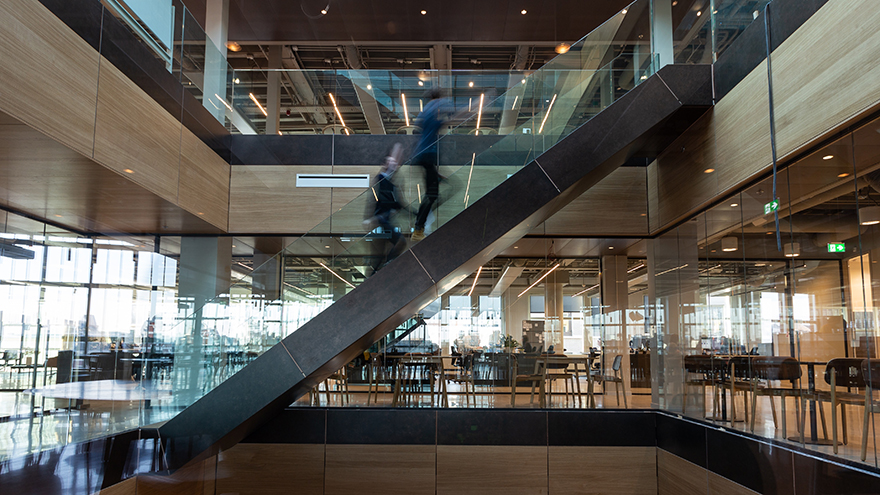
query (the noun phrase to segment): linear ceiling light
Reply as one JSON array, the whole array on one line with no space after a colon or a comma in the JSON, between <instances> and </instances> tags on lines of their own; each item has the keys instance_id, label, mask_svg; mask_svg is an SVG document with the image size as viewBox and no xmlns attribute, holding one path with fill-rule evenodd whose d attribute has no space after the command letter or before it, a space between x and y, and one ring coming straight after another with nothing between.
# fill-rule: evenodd
<instances>
[{"instance_id":1,"label":"linear ceiling light","mask_svg":"<svg viewBox=\"0 0 880 495\"><path fill-rule=\"evenodd\" d=\"M324 264L319 262L320 265L332 274L337 278L353 288L355 288L355 285L354 285L343 278Z\"/></svg>"},{"instance_id":2,"label":"linear ceiling light","mask_svg":"<svg viewBox=\"0 0 880 495\"><path fill-rule=\"evenodd\" d=\"M633 267L628 270L627 271L628 274L632 273L644 267L646 265L643 263L639 263L639 264Z\"/></svg>"},{"instance_id":3,"label":"linear ceiling light","mask_svg":"<svg viewBox=\"0 0 880 495\"><path fill-rule=\"evenodd\" d=\"M410 123L406 103L405 94L401 92L401 97L405 118L405 123L407 127L411 124Z\"/></svg>"},{"instance_id":4,"label":"linear ceiling light","mask_svg":"<svg viewBox=\"0 0 880 495\"><path fill-rule=\"evenodd\" d=\"M484 93L481 93L478 111L478 118L476 126L476 129L479 130L481 122L482 108L484 101Z\"/></svg>"},{"instance_id":5,"label":"linear ceiling light","mask_svg":"<svg viewBox=\"0 0 880 495\"><path fill-rule=\"evenodd\" d=\"M513 103L511 107L511 110L515 109L515 108L518 98L519 95L516 95Z\"/></svg>"},{"instance_id":6,"label":"linear ceiling light","mask_svg":"<svg viewBox=\"0 0 880 495\"><path fill-rule=\"evenodd\" d=\"M219 95L215 93L215 97L221 102L225 105L228 110L232 111L232 107L226 102L224 98L220 97Z\"/></svg>"},{"instance_id":7,"label":"linear ceiling light","mask_svg":"<svg viewBox=\"0 0 880 495\"><path fill-rule=\"evenodd\" d=\"M575 297L584 294L584 293L596 288L598 288L600 284L596 284L583 290L582 291L575 294L571 297Z\"/></svg>"},{"instance_id":8,"label":"linear ceiling light","mask_svg":"<svg viewBox=\"0 0 880 495\"><path fill-rule=\"evenodd\" d=\"M482 269L482 266L480 266L477 272L471 288L467 295L469 297L470 297L474 290Z\"/></svg>"},{"instance_id":9,"label":"linear ceiling light","mask_svg":"<svg viewBox=\"0 0 880 495\"><path fill-rule=\"evenodd\" d=\"M466 188L465 196L464 201L467 206L469 193L469 188L471 181L474 163L475 161L475 152L473 152L472 158L472 162L470 167L467 185Z\"/></svg>"},{"instance_id":10,"label":"linear ceiling light","mask_svg":"<svg viewBox=\"0 0 880 495\"><path fill-rule=\"evenodd\" d=\"M344 129L346 126L339 110L335 99L332 93L328 93L329 96L334 107L334 109L340 121L341 125L342 125ZM348 134L347 131L346 134Z\"/></svg>"},{"instance_id":11,"label":"linear ceiling light","mask_svg":"<svg viewBox=\"0 0 880 495\"><path fill-rule=\"evenodd\" d=\"M253 93L249 93L250 99L257 105L260 110L264 115L264 116L268 117L267 111L265 109L259 102L256 98Z\"/></svg>"},{"instance_id":12,"label":"linear ceiling light","mask_svg":"<svg viewBox=\"0 0 880 495\"><path fill-rule=\"evenodd\" d=\"M518 298L522 296L539 283L551 273L559 267L562 263L558 263L543 275L526 289L520 293L517 297Z\"/></svg>"},{"instance_id":13,"label":"linear ceiling light","mask_svg":"<svg viewBox=\"0 0 880 495\"><path fill-rule=\"evenodd\" d=\"M539 130L538 134L541 134L542 131L554 103L557 96L557 94L554 94L544 118L540 127Z\"/></svg>"}]
</instances>

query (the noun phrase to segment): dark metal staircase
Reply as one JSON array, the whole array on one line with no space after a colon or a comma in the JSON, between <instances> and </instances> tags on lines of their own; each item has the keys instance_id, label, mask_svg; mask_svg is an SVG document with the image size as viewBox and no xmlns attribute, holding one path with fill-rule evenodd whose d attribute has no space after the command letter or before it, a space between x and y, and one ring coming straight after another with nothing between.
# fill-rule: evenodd
<instances>
[{"instance_id":1,"label":"dark metal staircase","mask_svg":"<svg viewBox=\"0 0 880 495\"><path fill-rule=\"evenodd\" d=\"M711 67L706 65L666 66L557 143L363 283L158 429L169 470L233 445L376 342L420 310L613 171L633 156L655 156L713 105Z\"/></svg>"}]
</instances>

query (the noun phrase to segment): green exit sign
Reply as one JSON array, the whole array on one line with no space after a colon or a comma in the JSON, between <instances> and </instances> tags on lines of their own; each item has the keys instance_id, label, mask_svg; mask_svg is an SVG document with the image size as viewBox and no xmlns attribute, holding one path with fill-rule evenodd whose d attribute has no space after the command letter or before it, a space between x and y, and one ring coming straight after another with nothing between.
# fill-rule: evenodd
<instances>
[{"instance_id":1,"label":"green exit sign","mask_svg":"<svg viewBox=\"0 0 880 495\"><path fill-rule=\"evenodd\" d=\"M767 214L777 211L779 208L779 199L774 199L774 200L764 205L764 213Z\"/></svg>"},{"instance_id":2,"label":"green exit sign","mask_svg":"<svg viewBox=\"0 0 880 495\"><path fill-rule=\"evenodd\" d=\"M843 243L829 243L828 242L827 247L829 253L841 253L845 252L845 244Z\"/></svg>"}]
</instances>

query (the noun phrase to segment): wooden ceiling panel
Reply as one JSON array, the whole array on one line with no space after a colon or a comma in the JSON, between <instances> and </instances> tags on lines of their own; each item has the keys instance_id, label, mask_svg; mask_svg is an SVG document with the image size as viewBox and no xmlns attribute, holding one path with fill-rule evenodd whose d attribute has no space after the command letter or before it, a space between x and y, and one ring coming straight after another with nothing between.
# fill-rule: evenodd
<instances>
[{"instance_id":1,"label":"wooden ceiling panel","mask_svg":"<svg viewBox=\"0 0 880 495\"><path fill-rule=\"evenodd\" d=\"M99 233L188 233L220 234L221 230L150 192L125 177L102 166L33 129L4 114L0 115L0 205L38 218L42 218L75 231Z\"/></svg>"}]
</instances>

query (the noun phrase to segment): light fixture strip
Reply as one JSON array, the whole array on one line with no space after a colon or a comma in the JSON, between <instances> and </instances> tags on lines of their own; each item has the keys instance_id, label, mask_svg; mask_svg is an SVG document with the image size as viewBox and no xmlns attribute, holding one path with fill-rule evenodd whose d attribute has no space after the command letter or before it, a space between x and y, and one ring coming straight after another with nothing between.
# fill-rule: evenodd
<instances>
[{"instance_id":1,"label":"light fixture strip","mask_svg":"<svg viewBox=\"0 0 880 495\"><path fill-rule=\"evenodd\" d=\"M405 123L407 127L410 126L410 119L409 121L408 111L406 103L405 94L401 93L402 106L403 106L404 113L405 119Z\"/></svg>"},{"instance_id":2,"label":"light fixture strip","mask_svg":"<svg viewBox=\"0 0 880 495\"><path fill-rule=\"evenodd\" d=\"M332 274L337 278L353 288L357 287L343 278L334 271L329 268L323 263L319 262L320 265Z\"/></svg>"},{"instance_id":3,"label":"light fixture strip","mask_svg":"<svg viewBox=\"0 0 880 495\"><path fill-rule=\"evenodd\" d=\"M640 264L628 270L627 273L632 273L644 267L645 265L644 263L640 263Z\"/></svg>"},{"instance_id":4,"label":"light fixture strip","mask_svg":"<svg viewBox=\"0 0 880 495\"><path fill-rule=\"evenodd\" d=\"M334 109L340 121L341 125L345 128L346 126L343 118L340 111L339 110L335 99L332 93L328 93L329 96L334 107ZM348 135L347 129L344 129L345 130L347 135Z\"/></svg>"},{"instance_id":5,"label":"light fixture strip","mask_svg":"<svg viewBox=\"0 0 880 495\"><path fill-rule=\"evenodd\" d=\"M249 93L250 99L257 105L260 110L264 115L264 116L268 117L268 114L264 107L262 106L254 95L253 93Z\"/></svg>"},{"instance_id":6,"label":"light fixture strip","mask_svg":"<svg viewBox=\"0 0 880 495\"><path fill-rule=\"evenodd\" d=\"M511 107L511 110L515 109L516 104L518 100L518 96L520 95L516 95L513 103Z\"/></svg>"},{"instance_id":7,"label":"light fixture strip","mask_svg":"<svg viewBox=\"0 0 880 495\"><path fill-rule=\"evenodd\" d=\"M466 188L465 197L464 202L465 200L465 204L467 204L469 193L469 188L471 181L472 175L475 159L475 151L472 156L472 161L469 172L468 180Z\"/></svg>"},{"instance_id":8,"label":"light fixture strip","mask_svg":"<svg viewBox=\"0 0 880 495\"><path fill-rule=\"evenodd\" d=\"M518 298L522 296L539 283L551 273L559 267L562 263L558 263L543 275L526 289L520 293L517 297Z\"/></svg>"},{"instance_id":9,"label":"light fixture strip","mask_svg":"<svg viewBox=\"0 0 880 495\"><path fill-rule=\"evenodd\" d=\"M215 97L225 105L228 110L232 111L232 107L226 102L224 98L220 97L218 93L217 95L215 92Z\"/></svg>"},{"instance_id":10,"label":"light fixture strip","mask_svg":"<svg viewBox=\"0 0 880 495\"><path fill-rule=\"evenodd\" d=\"M482 270L482 266L480 266L477 272L471 288L467 295L469 297L471 296L475 288L477 282Z\"/></svg>"},{"instance_id":11,"label":"light fixture strip","mask_svg":"<svg viewBox=\"0 0 880 495\"><path fill-rule=\"evenodd\" d=\"M480 129L482 112L482 109L484 101L484 93L481 93L480 98L480 100L478 110L478 117L477 121L476 128L478 131Z\"/></svg>"},{"instance_id":12,"label":"light fixture strip","mask_svg":"<svg viewBox=\"0 0 880 495\"><path fill-rule=\"evenodd\" d=\"M541 134L544 126L554 103L557 96L557 94L554 94L544 118L540 127L539 130L538 134Z\"/></svg>"},{"instance_id":13,"label":"light fixture strip","mask_svg":"<svg viewBox=\"0 0 880 495\"><path fill-rule=\"evenodd\" d=\"M593 289L598 288L600 284L594 284L596 285L587 288L573 295L572 297L576 297L585 293Z\"/></svg>"}]
</instances>

